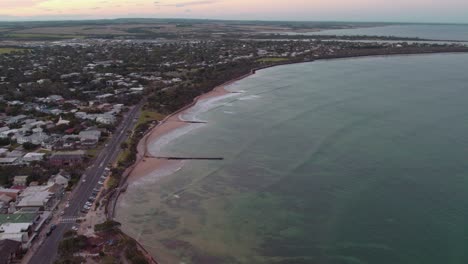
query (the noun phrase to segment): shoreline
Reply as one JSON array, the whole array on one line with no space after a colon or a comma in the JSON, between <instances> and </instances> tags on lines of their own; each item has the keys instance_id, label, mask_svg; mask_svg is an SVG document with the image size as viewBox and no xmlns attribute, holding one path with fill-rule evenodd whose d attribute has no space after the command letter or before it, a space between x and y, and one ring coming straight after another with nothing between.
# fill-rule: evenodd
<instances>
[{"instance_id":1,"label":"shoreline","mask_svg":"<svg viewBox=\"0 0 468 264\"><path fill-rule=\"evenodd\" d=\"M149 149L149 145L161 139L165 136L177 130L188 126L187 120L184 120L182 116L185 114L200 101L224 96L231 93L224 88L254 74L253 69L251 72L217 86L210 91L197 97L189 104L169 115L158 124L149 130L139 142L137 148L138 152L137 159L126 180L129 183L133 183L139 179L147 176L154 175L156 171L165 169L170 170L183 162L181 161L165 160L152 157Z\"/></svg>"},{"instance_id":2,"label":"shoreline","mask_svg":"<svg viewBox=\"0 0 468 264\"><path fill-rule=\"evenodd\" d=\"M309 60L281 62L273 65L268 65L251 69L249 73L227 81L224 83L215 87L210 91L195 97L191 103L170 114L156 125L150 128L140 140L137 146L137 158L133 165L126 170L122 181L120 184L120 189L139 180L153 175L157 178L167 176L163 174L158 175L157 171L163 169L172 170L171 174L175 172L174 167L182 163L182 161L164 160L150 157L149 152L149 145L154 142L171 133L188 125L185 120L183 120L181 116L197 104L200 100L204 100L223 96L231 93L224 88L253 75L258 71L274 67L314 62L325 60L334 60L351 59L365 57L411 56L437 54L449 54L468 53L468 48L460 50L437 50L439 51L424 50L417 52L412 52L404 51L391 53L351 54L345 54L326 56ZM114 200L113 208L108 218L115 218L115 208L119 200L122 191L119 190Z\"/></svg>"},{"instance_id":3,"label":"shoreline","mask_svg":"<svg viewBox=\"0 0 468 264\"><path fill-rule=\"evenodd\" d=\"M402 56L428 55L433 54L449 54L468 53L468 49L463 50L449 50L431 51L423 50L419 52L410 52L370 54L363 54L341 55L317 58L305 61L290 61L251 69L249 73L233 79L215 87L210 91L197 97L189 104L169 115L155 126L151 127L139 142L137 146L137 158L134 164L128 168L120 185L121 186L134 183L146 177L156 176L156 181L161 177L169 176L176 171L170 171L171 167L182 166L182 162L157 159L148 157L149 149L149 145L155 142L162 137L171 133L188 125L181 117L200 101L220 97L229 94L225 87L255 74L257 71L274 67L305 63L310 63L323 60L331 60L350 59L364 57L379 57ZM118 190L114 200L112 213L107 217L114 219L116 208L120 198L121 190ZM151 255L137 240L135 240L146 254ZM169 174L158 174L158 172L163 171L168 168ZM153 263L158 263L153 255Z\"/></svg>"}]
</instances>

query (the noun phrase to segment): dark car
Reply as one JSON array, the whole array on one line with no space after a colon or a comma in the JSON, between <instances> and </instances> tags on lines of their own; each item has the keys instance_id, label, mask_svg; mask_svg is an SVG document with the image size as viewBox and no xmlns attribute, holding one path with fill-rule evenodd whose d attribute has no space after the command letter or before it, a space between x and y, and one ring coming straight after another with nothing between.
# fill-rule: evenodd
<instances>
[{"instance_id":1,"label":"dark car","mask_svg":"<svg viewBox=\"0 0 468 264\"><path fill-rule=\"evenodd\" d=\"M46 236L48 236L52 233L55 228L56 230L56 225L54 224L52 225L51 225L49 230L46 232Z\"/></svg>"}]
</instances>

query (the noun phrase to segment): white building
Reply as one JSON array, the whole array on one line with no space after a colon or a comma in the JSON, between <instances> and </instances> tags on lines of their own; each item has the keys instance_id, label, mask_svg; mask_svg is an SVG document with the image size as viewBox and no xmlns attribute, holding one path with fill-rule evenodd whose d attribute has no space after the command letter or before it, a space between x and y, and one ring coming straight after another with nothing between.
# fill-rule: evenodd
<instances>
[{"instance_id":1,"label":"white building","mask_svg":"<svg viewBox=\"0 0 468 264\"><path fill-rule=\"evenodd\" d=\"M26 186L27 184L27 180L28 176L15 176L13 181L13 185L18 186Z\"/></svg>"},{"instance_id":2,"label":"white building","mask_svg":"<svg viewBox=\"0 0 468 264\"><path fill-rule=\"evenodd\" d=\"M106 114L101 114L103 115L98 115L96 119L96 122L103 124L111 125L115 123L116 121L116 120L115 116Z\"/></svg>"},{"instance_id":3,"label":"white building","mask_svg":"<svg viewBox=\"0 0 468 264\"><path fill-rule=\"evenodd\" d=\"M17 201L16 208L33 207L39 208L41 210L49 210L54 204L63 194L64 189L63 186L57 184L51 183L51 184L39 186L31 186L24 189L22 193L18 196Z\"/></svg>"},{"instance_id":4,"label":"white building","mask_svg":"<svg viewBox=\"0 0 468 264\"><path fill-rule=\"evenodd\" d=\"M32 153L28 153L22 158L23 162L29 162L38 161L42 161L44 159L45 153L40 153L30 152Z\"/></svg>"}]
</instances>

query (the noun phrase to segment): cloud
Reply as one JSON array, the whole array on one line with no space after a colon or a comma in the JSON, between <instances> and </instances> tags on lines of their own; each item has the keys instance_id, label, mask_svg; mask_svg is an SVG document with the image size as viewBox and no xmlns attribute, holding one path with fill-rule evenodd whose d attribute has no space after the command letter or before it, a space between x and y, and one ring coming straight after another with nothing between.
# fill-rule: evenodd
<instances>
[{"instance_id":1,"label":"cloud","mask_svg":"<svg viewBox=\"0 0 468 264\"><path fill-rule=\"evenodd\" d=\"M215 4L221 2L218 0L198 0L200 1L195 1L181 2L173 4L164 4L159 1L155 1L154 4L159 7L174 7L181 8L185 7L194 6L206 5Z\"/></svg>"},{"instance_id":2,"label":"cloud","mask_svg":"<svg viewBox=\"0 0 468 264\"><path fill-rule=\"evenodd\" d=\"M41 3L49 1L47 0L1 0L0 6L2 9L11 8L29 7L34 6Z\"/></svg>"}]
</instances>

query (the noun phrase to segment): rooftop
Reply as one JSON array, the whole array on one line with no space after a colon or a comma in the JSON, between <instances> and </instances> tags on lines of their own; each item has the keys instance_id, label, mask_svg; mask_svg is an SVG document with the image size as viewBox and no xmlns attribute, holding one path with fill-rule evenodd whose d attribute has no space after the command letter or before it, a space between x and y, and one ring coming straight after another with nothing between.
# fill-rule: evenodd
<instances>
[{"instance_id":1,"label":"rooftop","mask_svg":"<svg viewBox=\"0 0 468 264\"><path fill-rule=\"evenodd\" d=\"M32 225L32 221L31 223L5 223L0 225L0 233L9 234L19 233L26 232L31 225Z\"/></svg>"}]
</instances>

